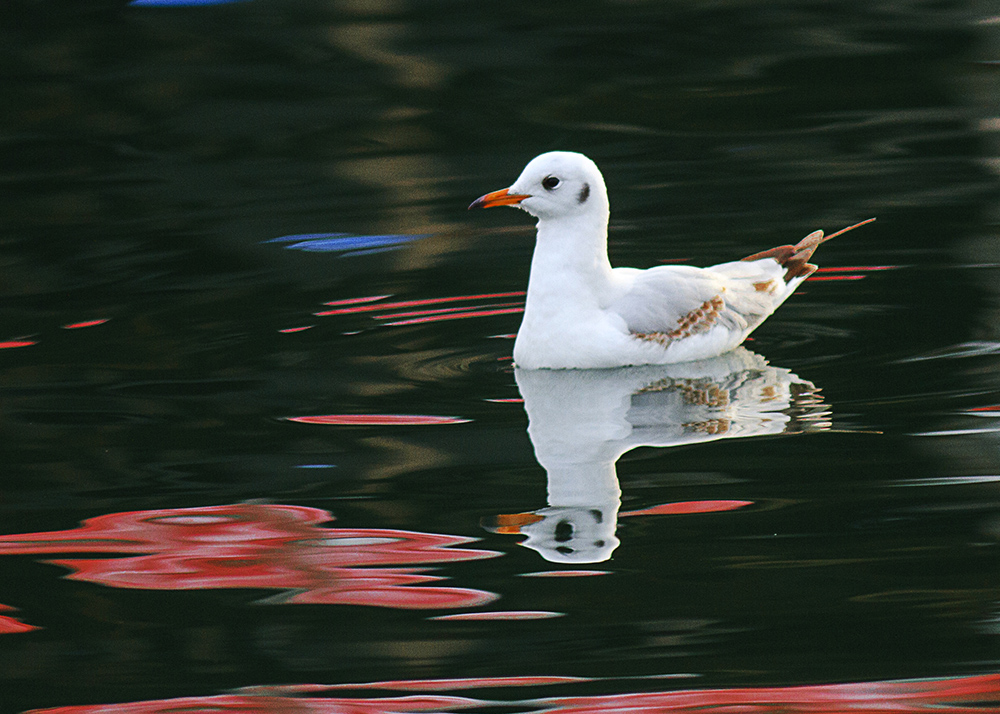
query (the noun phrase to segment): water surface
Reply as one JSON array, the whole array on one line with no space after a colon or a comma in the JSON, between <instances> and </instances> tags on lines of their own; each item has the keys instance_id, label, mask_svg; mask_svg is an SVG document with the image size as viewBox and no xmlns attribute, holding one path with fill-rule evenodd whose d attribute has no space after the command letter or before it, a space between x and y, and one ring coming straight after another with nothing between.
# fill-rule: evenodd
<instances>
[{"instance_id":1,"label":"water surface","mask_svg":"<svg viewBox=\"0 0 1000 714\"><path fill-rule=\"evenodd\" d=\"M887 700L899 706L997 706L998 405L997 20L975 4L845 3L506 4L502 9L454 2L247 2L185 7L17 2L3 9L5 101L0 156L0 377L5 470L0 493L0 711L116 705L123 711L305 709L319 711L607 711L732 705L830 711ZM721 262L877 215L879 221L822 246L819 272L738 353L705 365L576 374L524 374L510 364L532 247L531 218L515 211L465 212L474 197L509 184L532 156L552 148L585 151L603 168L612 200L611 253L615 265Z\"/></svg>"}]
</instances>

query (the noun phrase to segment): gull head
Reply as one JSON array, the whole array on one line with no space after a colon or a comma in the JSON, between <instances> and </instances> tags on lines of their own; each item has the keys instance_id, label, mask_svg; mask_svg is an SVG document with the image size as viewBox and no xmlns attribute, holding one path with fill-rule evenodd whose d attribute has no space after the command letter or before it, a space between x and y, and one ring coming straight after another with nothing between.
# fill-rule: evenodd
<instances>
[{"instance_id":1,"label":"gull head","mask_svg":"<svg viewBox=\"0 0 1000 714\"><path fill-rule=\"evenodd\" d=\"M597 214L607 221L608 207L607 193L603 178L595 163L580 153L556 151L539 155L528 163L518 178L510 187L484 195L472 203L469 208L484 208L506 205L515 206L542 220L578 217Z\"/></svg>"}]
</instances>

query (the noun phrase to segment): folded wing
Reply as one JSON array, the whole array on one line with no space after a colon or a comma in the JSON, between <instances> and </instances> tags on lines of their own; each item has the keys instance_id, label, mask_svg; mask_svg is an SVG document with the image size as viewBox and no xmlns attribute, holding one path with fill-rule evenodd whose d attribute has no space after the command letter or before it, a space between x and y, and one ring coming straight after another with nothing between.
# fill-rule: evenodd
<instances>
[{"instance_id":1,"label":"folded wing","mask_svg":"<svg viewBox=\"0 0 1000 714\"><path fill-rule=\"evenodd\" d=\"M610 307L625 320L630 332L641 338L652 339L665 343L714 330L723 330L730 334L746 335L769 315L792 292L784 280L784 269L775 259L769 257L749 262L740 261L704 268L681 266L662 266L643 271L631 269L616 269L627 288Z\"/></svg>"}]
</instances>

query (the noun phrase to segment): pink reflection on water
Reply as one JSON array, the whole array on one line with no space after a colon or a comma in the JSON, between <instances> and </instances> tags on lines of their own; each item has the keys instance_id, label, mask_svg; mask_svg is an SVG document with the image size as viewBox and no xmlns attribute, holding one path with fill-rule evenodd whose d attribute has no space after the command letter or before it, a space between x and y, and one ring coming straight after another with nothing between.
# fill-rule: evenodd
<instances>
[{"instance_id":1,"label":"pink reflection on water","mask_svg":"<svg viewBox=\"0 0 1000 714\"><path fill-rule=\"evenodd\" d=\"M413 680L394 680L326 685L314 684L242 688L240 692L270 693L287 694L299 692L315 693L322 691L355 690L434 691L450 691L480 688L513 687L522 686L543 686L561 684L573 684L593 681L593 678L565 676L512 676L510 677L483 677Z\"/></svg>"},{"instance_id":2,"label":"pink reflection on water","mask_svg":"<svg viewBox=\"0 0 1000 714\"><path fill-rule=\"evenodd\" d=\"M337 309L314 313L319 316L327 316L380 311L440 304L445 303L514 297L523 297L526 293L522 291L512 292L481 294L410 300L375 304L354 304L351 300L362 303L369 303L370 299L355 299L327 302L326 306L337 306Z\"/></svg>"},{"instance_id":3,"label":"pink reflection on water","mask_svg":"<svg viewBox=\"0 0 1000 714\"><path fill-rule=\"evenodd\" d=\"M365 314L383 326L397 326L520 313L524 310L523 300L512 302L489 302L509 298L522 298L527 294L523 291L474 294L384 302L390 295L365 296L333 300L323 304L330 309L314 312L315 316L327 317ZM306 328L287 328L279 331L285 333L292 333Z\"/></svg>"},{"instance_id":4,"label":"pink reflection on water","mask_svg":"<svg viewBox=\"0 0 1000 714\"><path fill-rule=\"evenodd\" d=\"M547 578L561 578L584 577L607 575L611 574L611 571L597 570L560 570L556 571L541 571L525 573L520 574L520 577Z\"/></svg>"},{"instance_id":5,"label":"pink reflection on water","mask_svg":"<svg viewBox=\"0 0 1000 714\"><path fill-rule=\"evenodd\" d=\"M839 274L835 275L813 275L808 277L807 281L812 282L835 281L854 281L863 279L868 276L861 274Z\"/></svg>"},{"instance_id":6,"label":"pink reflection on water","mask_svg":"<svg viewBox=\"0 0 1000 714\"><path fill-rule=\"evenodd\" d=\"M62 326L62 329L78 329L96 326L103 324L110 320L106 318L104 319L96 319L66 324Z\"/></svg>"},{"instance_id":7,"label":"pink reflection on water","mask_svg":"<svg viewBox=\"0 0 1000 714\"><path fill-rule=\"evenodd\" d=\"M468 698L438 695L432 696L411 696L371 699L292 698L271 696L220 695L222 696L191 697L156 701L134 702L109 705L57 707L49 709L31 710L35 713L61 714L189 714L215 712L222 714L289 714L293 712L300 714L408 714L420 712L433 712L438 714L480 707L482 702Z\"/></svg>"},{"instance_id":8,"label":"pink reflection on water","mask_svg":"<svg viewBox=\"0 0 1000 714\"><path fill-rule=\"evenodd\" d=\"M37 340L30 339L26 336L12 339L0 341L0 350L31 346L38 344ZM73 330L97 326L108 322L111 318L102 318L63 324L60 329Z\"/></svg>"},{"instance_id":9,"label":"pink reflection on water","mask_svg":"<svg viewBox=\"0 0 1000 714\"><path fill-rule=\"evenodd\" d=\"M739 712L743 714L797 713L801 712L858 713L892 712L896 714L926 712L954 714L989 711L982 706L995 704L1000 688L1000 674L973 677L930 680L922 679L790 687L713 689L621 694L611 696L563 698L543 700L551 707L544 711L565 714L596 714L604 712L695 712L712 711Z\"/></svg>"},{"instance_id":10,"label":"pink reflection on water","mask_svg":"<svg viewBox=\"0 0 1000 714\"><path fill-rule=\"evenodd\" d=\"M937 714L969 714L995 711L1000 689L1000 674L940 679L916 679L784 687L697 689L546 698L517 701L484 700L439 694L368 698L302 697L294 695L339 689L352 690L449 691L482 687L491 688L573 683L592 680L536 677L484 678L376 682L356 685L297 685L249 688L230 695L185 698L106 705L73 706L36 710L48 714L163 714L198 711L275 713L293 711L308 714L408 714L418 712L455 712L481 709L554 714L604 714L632 712L695 714L709 712L751 714L881 713L914 714L933 711Z\"/></svg>"},{"instance_id":11,"label":"pink reflection on water","mask_svg":"<svg viewBox=\"0 0 1000 714\"><path fill-rule=\"evenodd\" d=\"M524 311L524 306L514 307L490 309L471 310L458 313L454 313L401 320L384 323L389 326L397 326L417 324L478 317L520 313Z\"/></svg>"},{"instance_id":12,"label":"pink reflection on water","mask_svg":"<svg viewBox=\"0 0 1000 714\"><path fill-rule=\"evenodd\" d=\"M388 529L319 528L333 517L321 509L285 505L237 504L211 507L115 513L87 519L79 529L0 536L0 555L54 553L136 553L137 557L62 559L49 561L72 571L66 578L120 588L174 590L237 588L285 590L267 602L361 605L413 609L473 607L493 601L498 596L483 590L425 585L443 578L425 573L427 565L498 557L499 552L458 547L474 541L465 537Z\"/></svg>"},{"instance_id":13,"label":"pink reflection on water","mask_svg":"<svg viewBox=\"0 0 1000 714\"><path fill-rule=\"evenodd\" d=\"M892 270L898 269L901 266L893 265L872 265L868 266L832 266L820 267L811 275L806 280L814 282L831 281L854 281L864 279L868 273L873 272Z\"/></svg>"},{"instance_id":14,"label":"pink reflection on water","mask_svg":"<svg viewBox=\"0 0 1000 714\"><path fill-rule=\"evenodd\" d=\"M663 504L640 510L622 512L618 515L622 517L632 516L655 515L670 515L704 513L716 512L733 510L754 504L750 501L732 500L718 500L714 501L695 501L679 502Z\"/></svg>"},{"instance_id":15,"label":"pink reflection on water","mask_svg":"<svg viewBox=\"0 0 1000 714\"><path fill-rule=\"evenodd\" d=\"M34 626L24 623L12 616L6 615L0 615L0 634L13 634L27 632L40 629ZM17 608L0 603L0 612L12 612L17 610Z\"/></svg>"},{"instance_id":16,"label":"pink reflection on water","mask_svg":"<svg viewBox=\"0 0 1000 714\"><path fill-rule=\"evenodd\" d=\"M965 410L967 413L979 416L1000 416L1000 405L992 405L988 406L984 406L976 407Z\"/></svg>"},{"instance_id":17,"label":"pink reflection on water","mask_svg":"<svg viewBox=\"0 0 1000 714\"><path fill-rule=\"evenodd\" d=\"M38 343L35 341L23 339L17 339L15 340L0 341L0 349L6 349L30 346Z\"/></svg>"},{"instance_id":18,"label":"pink reflection on water","mask_svg":"<svg viewBox=\"0 0 1000 714\"><path fill-rule=\"evenodd\" d=\"M379 301L392 296L387 294L388 295L382 295L358 297L332 301L323 303L328 306L333 306L354 305Z\"/></svg>"},{"instance_id":19,"label":"pink reflection on water","mask_svg":"<svg viewBox=\"0 0 1000 714\"><path fill-rule=\"evenodd\" d=\"M414 310L399 312L392 312L385 314L373 316L379 320L385 320L416 317L427 317L434 318L438 316L444 316L439 319L449 319L448 316L457 313L469 313L471 308L467 307L459 307L439 308L428 310ZM523 311L523 303L495 303L479 307L484 308L501 308L516 307L521 308L516 311Z\"/></svg>"},{"instance_id":20,"label":"pink reflection on water","mask_svg":"<svg viewBox=\"0 0 1000 714\"><path fill-rule=\"evenodd\" d=\"M301 423L335 425L377 425L382 426L459 424L468 422L471 420L449 416L417 415L383 414L331 414L309 416L289 417L285 420Z\"/></svg>"},{"instance_id":21,"label":"pink reflection on water","mask_svg":"<svg viewBox=\"0 0 1000 714\"><path fill-rule=\"evenodd\" d=\"M452 621L515 621L548 619L562 617L564 613L545 611L493 611L491 612L474 612L437 616L429 618L433 620Z\"/></svg>"},{"instance_id":22,"label":"pink reflection on water","mask_svg":"<svg viewBox=\"0 0 1000 714\"><path fill-rule=\"evenodd\" d=\"M894 265L868 265L864 266L827 266L818 268L815 272L820 273L845 272L858 273L878 271L883 271L899 269L902 266Z\"/></svg>"}]
</instances>

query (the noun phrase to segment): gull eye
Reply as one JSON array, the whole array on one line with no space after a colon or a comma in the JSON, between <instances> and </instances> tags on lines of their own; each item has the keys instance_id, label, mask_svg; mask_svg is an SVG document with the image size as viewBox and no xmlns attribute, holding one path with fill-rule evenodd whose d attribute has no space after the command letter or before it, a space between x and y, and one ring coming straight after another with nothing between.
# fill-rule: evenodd
<instances>
[{"instance_id":1,"label":"gull eye","mask_svg":"<svg viewBox=\"0 0 1000 714\"><path fill-rule=\"evenodd\" d=\"M547 176L542 182L542 186L547 190L552 190L556 188L560 183L560 179L555 176Z\"/></svg>"}]
</instances>

